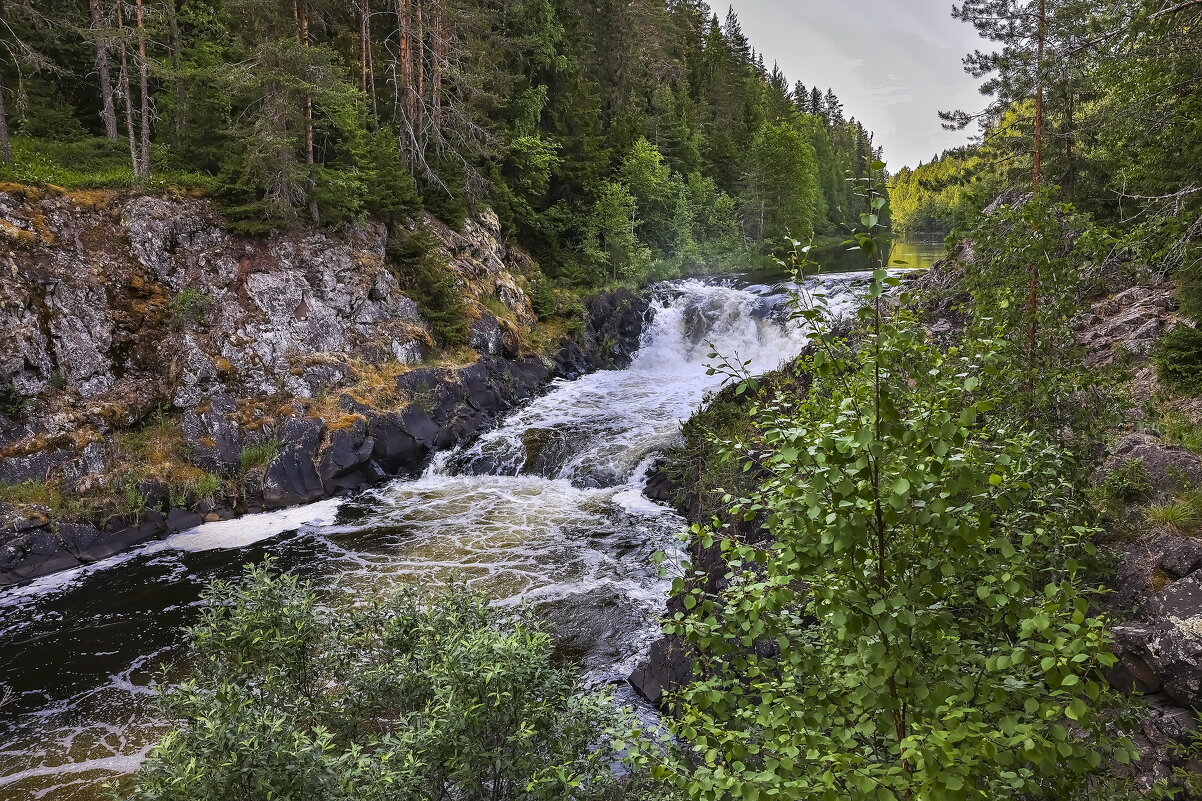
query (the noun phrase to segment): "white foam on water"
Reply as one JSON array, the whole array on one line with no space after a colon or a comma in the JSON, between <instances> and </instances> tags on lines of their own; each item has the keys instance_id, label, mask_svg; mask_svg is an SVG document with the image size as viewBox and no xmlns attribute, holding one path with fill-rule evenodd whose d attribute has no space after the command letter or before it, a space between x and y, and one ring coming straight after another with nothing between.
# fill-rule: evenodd
<instances>
[{"instance_id":1,"label":"white foam on water","mask_svg":"<svg viewBox=\"0 0 1202 801\"><path fill-rule=\"evenodd\" d=\"M303 506L276 511L253 514L230 520L207 523L172 535L165 540L165 544L169 547L184 551L197 552L219 549L235 549L242 548L284 533L307 527L317 527L332 524L344 499L334 498Z\"/></svg>"},{"instance_id":2,"label":"white foam on water","mask_svg":"<svg viewBox=\"0 0 1202 801\"><path fill-rule=\"evenodd\" d=\"M708 373L712 350L761 374L797 354L808 342L805 329L785 322L785 285L739 288L713 281L685 280L658 286L652 317L631 367L553 383L546 393L508 415L497 428L469 444L438 456L422 479L389 483L349 500L334 500L197 527L97 564L57 574L0 595L0 641L41 662L20 669L45 669L50 679L25 683L18 699L26 711L0 726L0 792L59 801L95 796L96 778L132 772L163 728L149 703L155 665L179 655L180 636L165 620L185 622L199 585L236 574L239 558L224 554L298 530L306 536L271 543L276 554L298 554L298 563L318 577L333 602L343 592L350 604L402 582L437 585L456 575L506 606L530 605L554 629L564 634L588 684L608 683L629 673L657 636L670 580L652 563L651 554L662 549L676 565L683 518L642 496L647 473L661 451L679 441L681 425L725 379ZM864 275L840 275L806 283L808 291L821 286L833 313L851 308Z\"/></svg>"}]
</instances>

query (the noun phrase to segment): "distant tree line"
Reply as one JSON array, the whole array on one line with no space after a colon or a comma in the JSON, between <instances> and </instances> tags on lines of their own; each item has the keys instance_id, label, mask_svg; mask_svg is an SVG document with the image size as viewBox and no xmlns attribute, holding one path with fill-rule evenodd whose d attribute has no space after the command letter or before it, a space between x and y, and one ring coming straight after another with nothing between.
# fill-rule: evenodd
<instances>
[{"instance_id":1,"label":"distant tree line","mask_svg":"<svg viewBox=\"0 0 1202 801\"><path fill-rule=\"evenodd\" d=\"M732 10L722 22L702 0L607 0L586 4L552 0L0 0L0 178L95 186L195 183L209 190L236 224L249 233L308 222L334 226L368 216L388 221L412 220L423 208L454 225L479 206L491 206L555 278L586 284L694 269L776 248L785 240L838 231L854 203L846 176L865 177L879 154L867 129L846 116L835 92L791 82L753 50Z\"/></svg>"}]
</instances>

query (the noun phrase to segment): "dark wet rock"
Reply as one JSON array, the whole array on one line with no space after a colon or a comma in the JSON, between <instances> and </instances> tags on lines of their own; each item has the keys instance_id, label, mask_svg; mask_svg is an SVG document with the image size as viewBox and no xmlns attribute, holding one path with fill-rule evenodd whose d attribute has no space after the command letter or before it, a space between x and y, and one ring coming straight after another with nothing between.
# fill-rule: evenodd
<instances>
[{"instance_id":1,"label":"dark wet rock","mask_svg":"<svg viewBox=\"0 0 1202 801\"><path fill-rule=\"evenodd\" d=\"M650 474L643 494L650 499L665 504L675 504L677 489L672 479L660 465L653 469Z\"/></svg>"},{"instance_id":2,"label":"dark wet rock","mask_svg":"<svg viewBox=\"0 0 1202 801\"><path fill-rule=\"evenodd\" d=\"M370 418L370 428L373 441L373 459L386 471L393 474L411 476L419 474L440 434L440 428L425 411L411 406L398 413L375 415Z\"/></svg>"},{"instance_id":3,"label":"dark wet rock","mask_svg":"<svg viewBox=\"0 0 1202 801\"><path fill-rule=\"evenodd\" d=\"M590 366L589 360L580 345L571 339L566 339L561 342L560 347L555 356L555 368L556 374L569 380L573 380L589 372Z\"/></svg>"},{"instance_id":4,"label":"dark wet rock","mask_svg":"<svg viewBox=\"0 0 1202 801\"><path fill-rule=\"evenodd\" d=\"M287 446L293 446L310 455L315 455L325 434L326 427L324 421L317 418L289 418L283 422L280 428L280 440Z\"/></svg>"},{"instance_id":5,"label":"dark wet rock","mask_svg":"<svg viewBox=\"0 0 1202 801\"><path fill-rule=\"evenodd\" d=\"M184 436L192 450L192 457L197 465L211 472L226 476L235 475L241 468L241 456L246 444L245 436L234 416L238 410L237 403L231 395L220 393L210 397L207 405L185 414L182 426Z\"/></svg>"},{"instance_id":6,"label":"dark wet rock","mask_svg":"<svg viewBox=\"0 0 1202 801\"><path fill-rule=\"evenodd\" d=\"M1193 575L1172 584L1151 596L1146 603L1140 620L1115 627L1113 631L1116 650L1122 662L1111 674L1112 681L1120 686L1134 686L1144 692L1162 691L1177 702L1191 706L1202 704L1202 576Z\"/></svg>"},{"instance_id":7,"label":"dark wet rock","mask_svg":"<svg viewBox=\"0 0 1202 801\"><path fill-rule=\"evenodd\" d=\"M675 635L659 639L652 644L648 658L639 664L628 679L631 685L640 695L653 704L660 705L676 690L688 682L691 676L691 660L683 643Z\"/></svg>"},{"instance_id":8,"label":"dark wet rock","mask_svg":"<svg viewBox=\"0 0 1202 801\"><path fill-rule=\"evenodd\" d=\"M27 531L8 541L0 551L0 583L19 583L36 577L79 566L81 562L79 558L69 551L60 537L49 529L41 528Z\"/></svg>"},{"instance_id":9,"label":"dark wet rock","mask_svg":"<svg viewBox=\"0 0 1202 801\"><path fill-rule=\"evenodd\" d=\"M317 471L328 493L333 493L339 490L356 490L378 479L378 467L373 464L372 459L375 442L367 433L367 421L364 417L355 415L330 428L327 434L327 442L321 453Z\"/></svg>"},{"instance_id":10,"label":"dark wet rock","mask_svg":"<svg viewBox=\"0 0 1202 801\"><path fill-rule=\"evenodd\" d=\"M162 536L167 533L166 520L162 515L152 510L145 513L141 522L123 527L115 531L107 531L79 550L76 555L81 562L88 563L98 561L142 543Z\"/></svg>"},{"instance_id":11,"label":"dark wet rock","mask_svg":"<svg viewBox=\"0 0 1202 801\"><path fill-rule=\"evenodd\" d=\"M314 463L313 455L317 447L315 443L311 450L304 441L285 446L269 463L263 471L261 486L261 496L265 508L280 508L312 502L325 497L326 489Z\"/></svg>"},{"instance_id":12,"label":"dark wet rock","mask_svg":"<svg viewBox=\"0 0 1202 801\"><path fill-rule=\"evenodd\" d=\"M167 516L166 521L167 530L173 533L182 531L196 527L203 523L203 515L197 512L183 509L172 509Z\"/></svg>"},{"instance_id":13,"label":"dark wet rock","mask_svg":"<svg viewBox=\"0 0 1202 801\"><path fill-rule=\"evenodd\" d=\"M584 338L596 355L599 367L612 369L629 366L632 355L638 350L650 305L646 298L627 289L620 289L610 292L600 293L590 298L586 306L586 320Z\"/></svg>"},{"instance_id":14,"label":"dark wet rock","mask_svg":"<svg viewBox=\"0 0 1202 801\"><path fill-rule=\"evenodd\" d=\"M76 455L65 449L54 449L41 451L25 456L0 459L0 483L13 484L44 481L60 466L70 461Z\"/></svg>"}]
</instances>

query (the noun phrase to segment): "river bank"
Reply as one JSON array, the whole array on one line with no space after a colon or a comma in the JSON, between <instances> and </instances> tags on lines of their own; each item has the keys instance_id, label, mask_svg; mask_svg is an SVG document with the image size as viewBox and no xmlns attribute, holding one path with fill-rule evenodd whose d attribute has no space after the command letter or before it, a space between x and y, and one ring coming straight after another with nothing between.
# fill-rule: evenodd
<instances>
[{"instance_id":1,"label":"river bank","mask_svg":"<svg viewBox=\"0 0 1202 801\"><path fill-rule=\"evenodd\" d=\"M432 452L480 434L508 409L537 393L555 377L574 378L597 369L628 365L642 332L648 301L627 290L600 293L540 323L527 293L538 269L525 253L503 242L496 218L487 212L456 233L429 216L414 232L455 285L467 344L462 349L438 351L421 288L392 250L397 235L373 223L334 233L307 229L255 238L231 234L208 201L25 188L0 190L0 217L28 234L6 260L14 279L0 286L0 345L8 356L0 365L0 587L100 560L141 542L210 522L352 493L396 475L420 474Z\"/></svg>"},{"instance_id":2,"label":"river bank","mask_svg":"<svg viewBox=\"0 0 1202 801\"><path fill-rule=\"evenodd\" d=\"M1202 481L1202 455L1162 429L1162 415L1187 413L1192 404L1159 384L1149 358L1159 338L1180 323L1171 282L1140 283L1124 276L1077 317L1073 328L1085 362L1098 384L1113 385L1124 400L1123 413L1107 433L1105 453L1090 457L1095 468L1088 491L1104 529L1099 534L1104 572L1093 601L1108 618L1117 662L1105 676L1113 689L1128 695L1133 723L1123 723L1141 757L1133 766L1110 765L1141 793L1197 767L1191 758L1202 674L1192 622L1200 615L1197 590L1202 551L1185 527L1166 524L1148 510L1183 503ZM750 410L780 391L804 398L812 380L801 360L762 377L755 388L739 394L733 386L715 394L683 427L684 443L669 453L649 482L649 495L672 505L699 530L718 532L750 546L770 540L763 518L731 513L730 497L754 497L763 470L722 456L723 443L742 443L752 455L762 446L762 423ZM927 334L948 345L963 334L964 319L955 299L963 299L964 271L972 269L973 250L967 247L908 285ZM692 649L678 636L666 635L652 645L648 656L629 677L632 685L644 698L670 712L674 692L702 677L694 672ZM722 542L693 536L686 545L687 559L695 572L685 579L685 588L698 587L716 597L731 582L731 570L722 554ZM667 617L692 615L682 593L668 601Z\"/></svg>"},{"instance_id":3,"label":"river bank","mask_svg":"<svg viewBox=\"0 0 1202 801\"><path fill-rule=\"evenodd\" d=\"M87 798L102 778L130 772L161 730L150 705L155 667L179 656L179 626L190 618L196 598L207 580L234 575L241 564L273 554L281 567L317 581L330 598L351 601L400 581L439 582L454 572L503 603L532 603L556 633L560 657L580 665L589 684L622 683L658 634L658 618L669 587L650 557L655 550L675 551L682 518L643 497L647 471L660 452L676 443L679 426L722 379L706 374L710 342L767 370L804 347L804 332L783 327L783 291L770 285L726 285L688 280L657 288L643 335L630 367L554 382L546 392L514 408L497 426L438 455L420 478L390 482L353 497L209 524L156 540L105 561L48 576L1 595L7 656L0 680L11 688L14 701L3 709L4 740L12 745L0 751L0 786L12 792L47 792L46 798ZM856 276L830 278L832 298L851 303Z\"/></svg>"}]
</instances>

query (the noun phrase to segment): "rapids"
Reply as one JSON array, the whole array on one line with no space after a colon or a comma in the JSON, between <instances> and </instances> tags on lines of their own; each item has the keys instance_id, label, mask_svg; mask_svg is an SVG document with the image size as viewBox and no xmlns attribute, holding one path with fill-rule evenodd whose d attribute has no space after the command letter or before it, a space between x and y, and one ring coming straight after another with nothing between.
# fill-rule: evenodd
<instances>
[{"instance_id":1,"label":"rapids","mask_svg":"<svg viewBox=\"0 0 1202 801\"><path fill-rule=\"evenodd\" d=\"M424 476L414 481L394 481L355 497L201 526L96 564L49 576L0 595L0 798L58 800L103 798L99 783L133 771L165 726L153 713L153 687L161 667L182 657L180 626L187 624L206 582L236 575L242 565L268 555L325 589L332 603L385 589L398 581L437 583L454 573L503 604L530 603L554 626L560 656L580 665L587 684L621 683L656 635L668 585L649 557L660 548L673 552L684 520L641 494L654 457L679 436L679 426L723 380L706 374L711 346L728 358L750 361L755 373L771 369L803 348L805 331L784 324L785 285L729 279L673 281L657 287L653 316L631 368L557 382L475 442L437 456ZM849 309L864 274L826 276L819 281L835 311Z\"/></svg>"}]
</instances>

